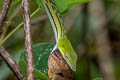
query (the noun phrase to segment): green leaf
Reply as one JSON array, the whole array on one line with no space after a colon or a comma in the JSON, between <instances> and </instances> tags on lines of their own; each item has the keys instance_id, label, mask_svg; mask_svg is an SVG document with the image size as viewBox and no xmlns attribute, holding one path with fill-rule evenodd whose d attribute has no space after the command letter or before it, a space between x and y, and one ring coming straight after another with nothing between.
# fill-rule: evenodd
<instances>
[{"instance_id":1,"label":"green leaf","mask_svg":"<svg viewBox=\"0 0 120 80\"><path fill-rule=\"evenodd\" d=\"M105 80L103 78L99 77L94 79L92 80Z\"/></svg>"},{"instance_id":2,"label":"green leaf","mask_svg":"<svg viewBox=\"0 0 120 80\"><path fill-rule=\"evenodd\" d=\"M41 78L47 80L49 80L47 76L45 74L49 73L48 72L48 61L49 55L52 50L54 46L53 44L43 43L39 43L41 44L37 44L33 46L33 51L34 55L33 53L34 59L34 63L35 75L37 78ZM25 59L26 61L25 57L26 59L25 54L25 49L24 52L23 50L19 59L18 66L19 64L20 69L23 73L26 77L26 66Z\"/></svg>"},{"instance_id":3,"label":"green leaf","mask_svg":"<svg viewBox=\"0 0 120 80\"><path fill-rule=\"evenodd\" d=\"M18 65L20 70L23 74L24 75L26 76L27 71L26 70L26 64L24 60L21 59L18 61Z\"/></svg>"},{"instance_id":4,"label":"green leaf","mask_svg":"<svg viewBox=\"0 0 120 80\"><path fill-rule=\"evenodd\" d=\"M60 13L64 12L68 7L68 0L55 0L55 3L57 8Z\"/></svg>"},{"instance_id":5,"label":"green leaf","mask_svg":"<svg viewBox=\"0 0 120 80\"><path fill-rule=\"evenodd\" d=\"M59 12L62 13L68 9L73 5L85 3L90 1L92 0L52 0L55 1L56 6ZM35 1L39 4L38 5L42 6L42 4L41 0L37 0Z\"/></svg>"},{"instance_id":6,"label":"green leaf","mask_svg":"<svg viewBox=\"0 0 120 80\"><path fill-rule=\"evenodd\" d=\"M57 8L60 13L62 13L66 10L70 8L72 5L85 3L90 1L92 0L54 0Z\"/></svg>"},{"instance_id":7,"label":"green leaf","mask_svg":"<svg viewBox=\"0 0 120 80\"><path fill-rule=\"evenodd\" d=\"M69 1L68 5L72 5L85 3L93 0L67 0Z\"/></svg>"},{"instance_id":8,"label":"green leaf","mask_svg":"<svg viewBox=\"0 0 120 80\"><path fill-rule=\"evenodd\" d=\"M40 6L41 8L42 4L41 0L35 0L39 7Z\"/></svg>"},{"instance_id":9,"label":"green leaf","mask_svg":"<svg viewBox=\"0 0 120 80\"><path fill-rule=\"evenodd\" d=\"M46 75L40 72L36 69L34 69L35 78L39 79L50 80ZM26 77L27 70L26 72L27 68L26 70L26 64L24 60L19 60L18 64L20 69L20 72L21 70Z\"/></svg>"},{"instance_id":10,"label":"green leaf","mask_svg":"<svg viewBox=\"0 0 120 80\"><path fill-rule=\"evenodd\" d=\"M4 0L0 0L0 12L2 7L3 6Z\"/></svg>"},{"instance_id":11,"label":"green leaf","mask_svg":"<svg viewBox=\"0 0 120 80\"><path fill-rule=\"evenodd\" d=\"M36 69L34 70L35 76L35 78L39 79L50 80L50 78L47 78L49 77L44 74L40 72Z\"/></svg>"}]
</instances>

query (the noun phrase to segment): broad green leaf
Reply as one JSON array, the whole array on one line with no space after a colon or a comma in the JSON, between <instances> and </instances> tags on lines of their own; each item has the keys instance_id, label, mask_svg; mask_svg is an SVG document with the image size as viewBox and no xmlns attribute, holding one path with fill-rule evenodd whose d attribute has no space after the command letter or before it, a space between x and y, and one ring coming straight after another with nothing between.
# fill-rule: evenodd
<instances>
[{"instance_id":1,"label":"broad green leaf","mask_svg":"<svg viewBox=\"0 0 120 80\"><path fill-rule=\"evenodd\" d=\"M71 7L72 5L85 3L90 1L92 0L52 0L55 1L56 6L59 12L62 13ZM41 6L42 5L41 0L36 0L36 2L39 3L37 4Z\"/></svg>"},{"instance_id":2,"label":"broad green leaf","mask_svg":"<svg viewBox=\"0 0 120 80\"><path fill-rule=\"evenodd\" d=\"M55 3L57 8L60 13L64 12L68 7L68 0L55 0Z\"/></svg>"},{"instance_id":3,"label":"broad green leaf","mask_svg":"<svg viewBox=\"0 0 120 80\"><path fill-rule=\"evenodd\" d=\"M92 0L67 0L69 1L68 5L80 4L85 3L90 1Z\"/></svg>"},{"instance_id":4,"label":"broad green leaf","mask_svg":"<svg viewBox=\"0 0 120 80\"><path fill-rule=\"evenodd\" d=\"M62 13L66 10L68 9L73 5L85 3L90 1L92 0L54 0L57 8L60 13Z\"/></svg>"},{"instance_id":5,"label":"broad green leaf","mask_svg":"<svg viewBox=\"0 0 120 80\"><path fill-rule=\"evenodd\" d=\"M34 70L35 76L35 78L39 79L50 80L50 78L47 78L49 77L44 74L40 72L36 69Z\"/></svg>"},{"instance_id":6,"label":"broad green leaf","mask_svg":"<svg viewBox=\"0 0 120 80\"><path fill-rule=\"evenodd\" d=\"M22 71L22 72L26 77L27 70L26 72L27 68L26 70L26 65L25 61L21 59L21 61L20 59L18 63L20 71ZM46 75L40 72L36 69L34 69L34 72L35 78L39 79L50 80Z\"/></svg>"},{"instance_id":7,"label":"broad green leaf","mask_svg":"<svg viewBox=\"0 0 120 80\"><path fill-rule=\"evenodd\" d=\"M34 55L33 53L34 59L34 63L35 75L38 79L39 78L41 77L45 79L46 77L46 80L48 80L46 75L44 75L48 73L48 61L49 55L52 50L54 45L53 44L43 43L39 43L41 44L37 44L33 46L33 51ZM25 54L25 50L23 51L22 52L18 63L21 70L24 74L25 76L26 74L26 66L25 59L26 61L25 57L26 59ZM43 76L45 77L42 77Z\"/></svg>"},{"instance_id":8,"label":"broad green leaf","mask_svg":"<svg viewBox=\"0 0 120 80\"><path fill-rule=\"evenodd\" d=\"M18 62L18 65L21 72L26 76L27 71L26 70L26 64L24 60L20 59Z\"/></svg>"},{"instance_id":9,"label":"broad green leaf","mask_svg":"<svg viewBox=\"0 0 120 80\"><path fill-rule=\"evenodd\" d=\"M98 69L95 64L92 64L91 62L91 76L92 80L104 80L103 76L101 75Z\"/></svg>"},{"instance_id":10,"label":"broad green leaf","mask_svg":"<svg viewBox=\"0 0 120 80\"><path fill-rule=\"evenodd\" d=\"M38 5L41 6L42 6L42 4L41 0L35 0Z\"/></svg>"}]
</instances>

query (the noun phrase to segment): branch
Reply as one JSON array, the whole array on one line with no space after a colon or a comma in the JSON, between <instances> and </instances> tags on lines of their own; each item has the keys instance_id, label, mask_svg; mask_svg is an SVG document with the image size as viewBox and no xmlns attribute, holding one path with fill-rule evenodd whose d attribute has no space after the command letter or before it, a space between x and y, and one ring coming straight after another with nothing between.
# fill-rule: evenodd
<instances>
[{"instance_id":1,"label":"branch","mask_svg":"<svg viewBox=\"0 0 120 80\"><path fill-rule=\"evenodd\" d=\"M30 28L30 19L29 8L29 4L28 0L22 0L23 11L24 17L24 24L25 38L25 42L26 52L26 56L27 70L27 80L34 80L34 73L33 75L34 71L33 60L32 45L31 37Z\"/></svg>"},{"instance_id":2,"label":"branch","mask_svg":"<svg viewBox=\"0 0 120 80\"><path fill-rule=\"evenodd\" d=\"M10 54L2 47L0 45L0 55L1 57L6 63L13 72L15 76L16 76L18 80L22 80L24 78L22 73L20 71L17 64Z\"/></svg>"},{"instance_id":3,"label":"branch","mask_svg":"<svg viewBox=\"0 0 120 80\"><path fill-rule=\"evenodd\" d=\"M4 27L1 35L0 36L0 40L1 42L4 38L11 24L12 26L12 23L11 23L13 19L17 16L18 16L18 15L20 12L22 8L22 6L20 4L13 12L11 16L9 18L7 22L10 22L10 24L7 24L2 27Z\"/></svg>"},{"instance_id":4,"label":"branch","mask_svg":"<svg viewBox=\"0 0 120 80\"><path fill-rule=\"evenodd\" d=\"M5 0L4 4L2 8L2 10L0 14L0 32L2 32L1 28L2 29L1 27L3 23L3 21L5 18L7 14L11 1L12 0Z\"/></svg>"},{"instance_id":5,"label":"branch","mask_svg":"<svg viewBox=\"0 0 120 80\"><path fill-rule=\"evenodd\" d=\"M9 39L7 38L9 38L21 27L24 23L22 21L21 23L17 25L15 29L14 29L1 41L0 42L0 46L5 42L7 42L5 41ZM29 16L32 17L41 9L39 7Z\"/></svg>"},{"instance_id":6,"label":"branch","mask_svg":"<svg viewBox=\"0 0 120 80\"><path fill-rule=\"evenodd\" d=\"M94 23L93 24L94 31L95 33L94 32L95 36L97 49L96 52L97 52L98 60L100 67L101 70L103 74L104 78L104 80L115 80L114 75L112 62L111 51L112 53L108 37L108 32L106 28L105 28L107 21L106 23L106 18L104 14L105 14L104 12L103 3L102 5L102 0L96 0L90 3L90 8L91 16L93 20Z\"/></svg>"}]
</instances>

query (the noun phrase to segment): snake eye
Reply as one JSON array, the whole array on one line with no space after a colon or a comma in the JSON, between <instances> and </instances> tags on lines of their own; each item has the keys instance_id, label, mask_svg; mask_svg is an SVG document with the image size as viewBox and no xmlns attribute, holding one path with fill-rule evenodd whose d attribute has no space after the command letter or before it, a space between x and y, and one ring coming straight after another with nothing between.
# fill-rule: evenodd
<instances>
[{"instance_id":1,"label":"snake eye","mask_svg":"<svg viewBox=\"0 0 120 80\"><path fill-rule=\"evenodd\" d=\"M69 57L66 53L65 55L65 59L68 59Z\"/></svg>"}]
</instances>

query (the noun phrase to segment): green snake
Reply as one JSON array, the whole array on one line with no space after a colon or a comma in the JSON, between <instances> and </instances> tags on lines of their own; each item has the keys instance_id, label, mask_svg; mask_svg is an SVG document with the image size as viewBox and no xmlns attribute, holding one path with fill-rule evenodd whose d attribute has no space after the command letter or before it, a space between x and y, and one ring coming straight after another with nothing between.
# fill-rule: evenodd
<instances>
[{"instance_id":1,"label":"green snake","mask_svg":"<svg viewBox=\"0 0 120 80\"><path fill-rule=\"evenodd\" d=\"M66 33L65 29L64 24L60 16L60 14L57 9L55 4L54 0L42 0L42 3L47 13L49 18L52 25L53 30L55 35L56 43L56 44L51 53L55 50L58 49L59 49L59 50L62 55L62 56L66 62L73 71L76 71L76 67L77 57L76 53L72 47L72 46L66 35ZM52 55L58 60L59 60L53 53Z\"/></svg>"}]
</instances>

